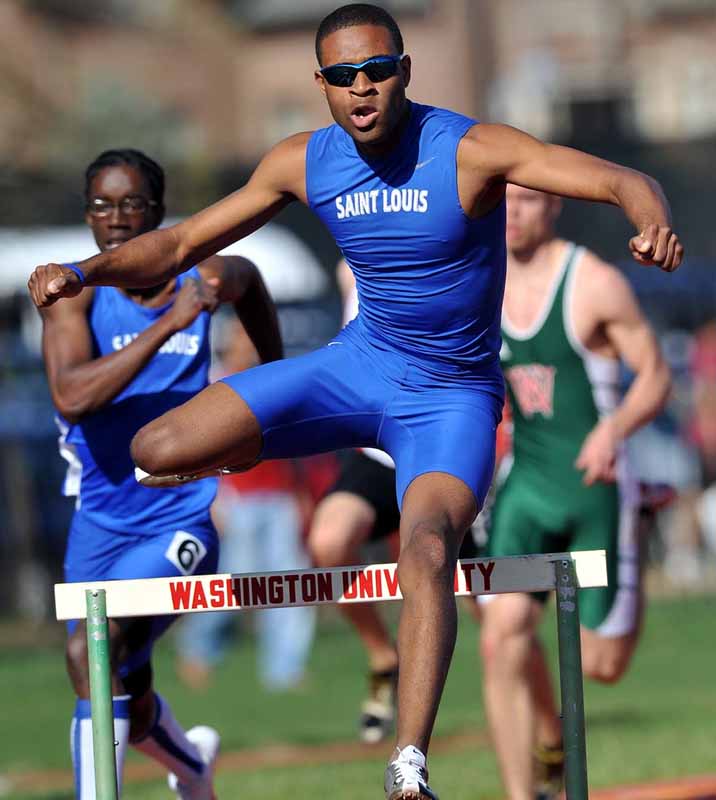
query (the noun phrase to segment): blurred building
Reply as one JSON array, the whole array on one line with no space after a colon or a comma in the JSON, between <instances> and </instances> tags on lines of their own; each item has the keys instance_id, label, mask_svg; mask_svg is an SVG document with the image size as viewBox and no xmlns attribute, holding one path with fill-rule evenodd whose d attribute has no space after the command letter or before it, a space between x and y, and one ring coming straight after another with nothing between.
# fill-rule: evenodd
<instances>
[{"instance_id":1,"label":"blurred building","mask_svg":"<svg viewBox=\"0 0 716 800\"><path fill-rule=\"evenodd\" d=\"M266 149L288 134L330 123L324 100L314 85L314 40L316 24L337 5L334 0L238 2L164 0L150 3L109 0L102 4L71 0L43 2L5 0L0 9L0 91L6 122L0 133L0 162L29 167L82 162L115 138L131 141L168 161L254 163ZM451 0L430 4L422 0L404 0L391 4L404 12L404 36L416 58L414 89L416 99L439 96L444 104L470 114L482 105L487 73L480 62L492 60L487 45L489 27L465 24L467 19L477 21L477 9L490 3ZM32 51L32 60L21 56ZM477 49L470 45L485 40Z\"/></svg>"},{"instance_id":2,"label":"blurred building","mask_svg":"<svg viewBox=\"0 0 716 800\"><path fill-rule=\"evenodd\" d=\"M496 117L505 118L541 137L565 139L572 135L576 127L590 127L595 138L620 131L652 141L684 140L716 134L716 105L704 101L716 86L716 59L712 56L716 34L716 5L710 0L624 0L606 3L600 0L535 0L527 4L516 0L500 0L493 4L496 36L497 78L493 88L492 103Z\"/></svg>"},{"instance_id":3,"label":"blurred building","mask_svg":"<svg viewBox=\"0 0 716 800\"><path fill-rule=\"evenodd\" d=\"M252 163L270 146L289 133L328 123L325 103L313 84L313 40L317 22L336 5L336 0L154 0L107 0L103 4L80 0L5 0L0 6L0 87L5 123L0 131L0 161L33 167L83 160L115 135L153 150L166 160ZM575 126L589 125L596 135L622 128L651 140L688 139L716 134L716 105L705 101L716 88L716 60L712 56L716 34L716 4L708 0L500 0L397 0L383 3L397 14L415 63L412 97L431 100L466 113L505 119L540 136L566 138Z\"/></svg>"}]
</instances>

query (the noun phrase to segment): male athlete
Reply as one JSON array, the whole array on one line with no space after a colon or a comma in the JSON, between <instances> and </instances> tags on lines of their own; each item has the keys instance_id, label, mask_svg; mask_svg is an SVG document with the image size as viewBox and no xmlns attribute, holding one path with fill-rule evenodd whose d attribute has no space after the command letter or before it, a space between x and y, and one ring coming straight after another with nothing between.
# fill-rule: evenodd
<instances>
[{"instance_id":1,"label":"male athlete","mask_svg":"<svg viewBox=\"0 0 716 800\"><path fill-rule=\"evenodd\" d=\"M518 186L507 187L507 278L502 320L502 360L513 418L513 463L507 479L498 490L491 523L487 554L497 556L605 548L608 561L609 587L579 591L584 674L606 684L617 681L627 667L638 638L642 605L637 528L641 500L638 487L625 468L623 441L662 410L670 387L670 375L651 329L641 313L629 285L619 271L590 252L555 236L554 224L562 206L560 198ZM536 632L546 595L511 594L481 598L482 620L481 632L486 710L504 782L510 800L556 797L561 788L562 766L561 727L549 673ZM619 401L619 372L623 361L636 376L623 399Z\"/></svg>"},{"instance_id":2,"label":"male athlete","mask_svg":"<svg viewBox=\"0 0 716 800\"><path fill-rule=\"evenodd\" d=\"M78 496L64 560L67 582L198 574L216 571L217 537L208 512L217 490L213 479L159 492L136 483L129 445L135 432L158 413L181 404L208 384L210 318L218 303L233 302L263 361L283 355L274 310L256 267L245 259L213 256L179 276L143 289L85 288L78 294L42 310L44 356L51 393L59 415L61 454L70 462L64 493ZM218 734L204 725L184 733L166 701L153 691L150 659L153 643L175 618L143 618L110 621L116 748L120 781L127 742L168 768L175 795L186 800L212 799L212 764L218 748ZM86 220L102 253L160 225L163 215L164 176L161 166L137 150L112 150L102 153L86 170ZM69 626L67 669L78 700L72 724L71 741L77 799L94 800L95 792L85 625L74 623Z\"/></svg>"},{"instance_id":3,"label":"male athlete","mask_svg":"<svg viewBox=\"0 0 716 800\"><path fill-rule=\"evenodd\" d=\"M404 599L398 636L399 666L397 749L386 771L386 795L392 800L436 797L428 785L425 756L455 641L457 620L452 580L460 543L482 503L492 476L495 432L504 398L499 362L500 316L505 271L504 192L507 181L561 194L619 205L637 230L629 245L636 260L672 271L681 262L682 248L670 225L670 210L657 182L640 173L567 148L548 145L505 125L483 125L450 111L411 102L405 97L412 67L395 20L380 7L362 3L342 6L322 20L315 39L319 65L315 77L337 124L287 138L268 152L245 187L173 228L143 236L71 268L57 264L39 266L28 283L34 300L40 307L79 292L84 285L143 286L165 280L259 227L295 199L308 204L329 227L356 277L360 301L359 317L323 349L288 361L261 366L218 383L146 426L133 440L133 459L155 485L249 465L262 458L292 457L347 447L378 446L396 462L396 488L401 509L399 582Z\"/></svg>"}]
</instances>

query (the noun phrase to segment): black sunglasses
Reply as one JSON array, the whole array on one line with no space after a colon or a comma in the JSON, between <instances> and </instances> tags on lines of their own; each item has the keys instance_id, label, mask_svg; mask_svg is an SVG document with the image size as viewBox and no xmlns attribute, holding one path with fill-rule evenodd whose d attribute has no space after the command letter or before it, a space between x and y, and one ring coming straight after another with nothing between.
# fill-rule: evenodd
<instances>
[{"instance_id":1,"label":"black sunglasses","mask_svg":"<svg viewBox=\"0 0 716 800\"><path fill-rule=\"evenodd\" d=\"M357 64L341 63L328 66L318 70L330 86L346 88L352 86L359 72L364 72L369 81L376 83L384 81L396 74L398 67L405 55L376 56Z\"/></svg>"}]
</instances>

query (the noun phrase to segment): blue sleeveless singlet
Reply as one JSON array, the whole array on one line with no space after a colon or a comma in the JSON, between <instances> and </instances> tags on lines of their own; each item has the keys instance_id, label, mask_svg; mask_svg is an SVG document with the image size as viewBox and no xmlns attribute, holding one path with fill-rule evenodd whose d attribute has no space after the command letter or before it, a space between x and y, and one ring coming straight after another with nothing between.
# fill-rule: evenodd
<instances>
[{"instance_id":1,"label":"blue sleeveless singlet","mask_svg":"<svg viewBox=\"0 0 716 800\"><path fill-rule=\"evenodd\" d=\"M207 385L210 360L209 313L203 311L189 327L173 335L122 392L105 407L72 425L57 415L61 432L60 451L70 464L63 489L66 495L77 495L77 509L81 516L103 529L150 535L157 530L184 525L193 520L208 518L208 510L217 491L217 480L208 479L171 489L160 490L144 487L136 482L129 448L132 437L145 424L186 401ZM157 320L170 307L150 308L140 305L113 287L96 287L88 318L93 340L94 357L98 358L121 349ZM177 279L177 291L187 278L201 278L195 267Z\"/></svg>"},{"instance_id":2,"label":"blue sleeveless singlet","mask_svg":"<svg viewBox=\"0 0 716 800\"><path fill-rule=\"evenodd\" d=\"M458 144L476 121L450 111L410 102L410 115L397 147L382 159L362 156L351 137L337 124L315 132L309 141L306 158L306 183L309 203L333 235L356 277L360 309L357 324L371 341L381 341L410 358L470 370L496 364L500 345L500 316L505 277L506 256L504 202L486 216L475 220L468 218L459 203L456 161Z\"/></svg>"}]
</instances>

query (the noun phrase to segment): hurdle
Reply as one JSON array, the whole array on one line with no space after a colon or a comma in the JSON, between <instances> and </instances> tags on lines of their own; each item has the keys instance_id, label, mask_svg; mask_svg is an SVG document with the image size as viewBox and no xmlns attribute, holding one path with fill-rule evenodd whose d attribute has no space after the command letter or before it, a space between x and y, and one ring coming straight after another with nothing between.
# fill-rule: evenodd
<instances>
[{"instance_id":1,"label":"hurdle","mask_svg":"<svg viewBox=\"0 0 716 800\"><path fill-rule=\"evenodd\" d=\"M395 563L360 566L276 572L226 574L63 584L54 585L57 620L86 619L89 663L96 792L97 800L118 800L112 705L108 618L183 614L195 612L257 609L364 602L382 602L402 599ZM458 562L454 580L455 596L476 596L517 592L556 591L559 669L565 763L565 790L567 800L588 800L585 728L578 600L577 589L607 586L606 551L600 550L485 559L465 559Z\"/></svg>"}]
</instances>

